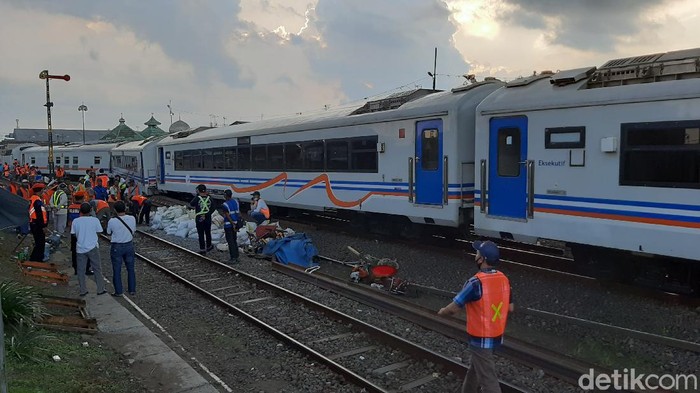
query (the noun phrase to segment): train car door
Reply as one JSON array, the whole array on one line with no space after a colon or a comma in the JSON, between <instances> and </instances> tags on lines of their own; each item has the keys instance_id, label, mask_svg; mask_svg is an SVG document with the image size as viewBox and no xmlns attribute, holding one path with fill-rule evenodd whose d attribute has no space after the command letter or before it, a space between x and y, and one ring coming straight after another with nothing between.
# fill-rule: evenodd
<instances>
[{"instance_id":1,"label":"train car door","mask_svg":"<svg viewBox=\"0 0 700 393\"><path fill-rule=\"evenodd\" d=\"M443 128L441 119L436 120L420 121L416 123L415 148L415 183L416 203L430 205L442 205L443 197L443 166L441 157L443 152L442 141Z\"/></svg>"},{"instance_id":2,"label":"train car door","mask_svg":"<svg viewBox=\"0 0 700 393\"><path fill-rule=\"evenodd\" d=\"M527 159L527 117L523 116L504 118L494 118L490 120L489 149L488 195L488 216L521 219L526 219L527 185L527 173L525 164Z\"/></svg>"},{"instance_id":3,"label":"train car door","mask_svg":"<svg viewBox=\"0 0 700 393\"><path fill-rule=\"evenodd\" d=\"M159 178L160 184L164 184L165 182L165 160L164 151L162 147L158 147L158 160L159 174Z\"/></svg>"}]
</instances>

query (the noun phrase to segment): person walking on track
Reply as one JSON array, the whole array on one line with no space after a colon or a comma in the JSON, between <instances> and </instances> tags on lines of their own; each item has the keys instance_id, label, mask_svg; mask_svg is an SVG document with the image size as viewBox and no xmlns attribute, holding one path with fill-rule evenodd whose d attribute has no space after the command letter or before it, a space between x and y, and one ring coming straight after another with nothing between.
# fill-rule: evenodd
<instances>
[{"instance_id":1,"label":"person walking on track","mask_svg":"<svg viewBox=\"0 0 700 393\"><path fill-rule=\"evenodd\" d=\"M476 251L475 260L479 271L466 282L461 291L457 294L449 305L440 309L438 314L445 316L456 314L462 308L466 307L466 328L471 355L471 364L462 385L461 392L477 393L480 387L482 393L500 393L501 389L497 377L493 355L493 350L502 344L508 313L513 311L513 305L511 301L511 288L508 278L494 267L499 261L500 254L497 245L491 241L475 241L472 246Z\"/></svg>"}]
</instances>

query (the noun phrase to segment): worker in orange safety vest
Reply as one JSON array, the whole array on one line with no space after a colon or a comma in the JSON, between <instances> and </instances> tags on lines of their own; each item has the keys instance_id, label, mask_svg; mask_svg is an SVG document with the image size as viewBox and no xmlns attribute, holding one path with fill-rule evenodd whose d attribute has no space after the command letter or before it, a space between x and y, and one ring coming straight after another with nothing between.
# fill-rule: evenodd
<instances>
[{"instance_id":1,"label":"worker in orange safety vest","mask_svg":"<svg viewBox=\"0 0 700 393\"><path fill-rule=\"evenodd\" d=\"M34 239L34 247L29 259L31 261L40 262L44 261L46 234L48 222L48 216L46 208L41 199L41 197L44 192L45 186L42 184L38 184L33 187L34 194L30 198L30 203L28 212L29 216L30 230Z\"/></svg>"},{"instance_id":2,"label":"worker in orange safety vest","mask_svg":"<svg viewBox=\"0 0 700 393\"><path fill-rule=\"evenodd\" d=\"M466 328L471 355L471 364L462 385L462 392L477 392L480 386L484 393L501 392L500 386L496 373L493 350L502 344L508 315L513 309L510 284L508 278L494 267L499 262L500 254L497 245L491 241L475 241L472 246L476 251L475 258L479 271L467 281L460 292L455 296L450 304L440 309L438 314L445 316L453 315L466 306Z\"/></svg>"}]
</instances>

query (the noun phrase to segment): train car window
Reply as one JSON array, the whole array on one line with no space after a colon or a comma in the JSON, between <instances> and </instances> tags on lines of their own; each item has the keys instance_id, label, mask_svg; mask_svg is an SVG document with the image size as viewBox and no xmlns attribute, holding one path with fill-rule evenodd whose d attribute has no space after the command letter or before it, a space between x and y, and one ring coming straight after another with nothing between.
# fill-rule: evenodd
<instances>
[{"instance_id":1,"label":"train car window","mask_svg":"<svg viewBox=\"0 0 700 393\"><path fill-rule=\"evenodd\" d=\"M202 157L201 150L195 149L196 150L191 150L189 151L190 155L190 168L188 169L195 170L202 170Z\"/></svg>"},{"instance_id":2,"label":"train car window","mask_svg":"<svg viewBox=\"0 0 700 393\"><path fill-rule=\"evenodd\" d=\"M184 169L183 162L183 152L181 151L175 151L175 170L182 170Z\"/></svg>"},{"instance_id":3,"label":"train car window","mask_svg":"<svg viewBox=\"0 0 700 393\"><path fill-rule=\"evenodd\" d=\"M437 129L426 129L422 131L421 140L421 166L422 170L437 170L439 166L439 133Z\"/></svg>"},{"instance_id":4,"label":"train car window","mask_svg":"<svg viewBox=\"0 0 700 393\"><path fill-rule=\"evenodd\" d=\"M74 157L73 158L73 165L78 165L79 163L79 158L80 157L76 156Z\"/></svg>"},{"instance_id":5,"label":"train car window","mask_svg":"<svg viewBox=\"0 0 700 393\"><path fill-rule=\"evenodd\" d=\"M224 148L215 148L217 149L213 149L213 169L218 171L226 169L225 166Z\"/></svg>"},{"instance_id":6,"label":"train car window","mask_svg":"<svg viewBox=\"0 0 700 393\"><path fill-rule=\"evenodd\" d=\"M349 142L346 140L330 140L326 142L326 167L328 171L345 171L349 170Z\"/></svg>"},{"instance_id":7,"label":"train car window","mask_svg":"<svg viewBox=\"0 0 700 393\"><path fill-rule=\"evenodd\" d=\"M37 162L36 161L35 157L31 157L30 161L31 165L33 165Z\"/></svg>"},{"instance_id":8,"label":"train car window","mask_svg":"<svg viewBox=\"0 0 700 393\"><path fill-rule=\"evenodd\" d=\"M268 161L268 170L278 171L282 171L284 168L284 144L275 144L273 145L268 145L267 149Z\"/></svg>"},{"instance_id":9,"label":"train car window","mask_svg":"<svg viewBox=\"0 0 700 393\"><path fill-rule=\"evenodd\" d=\"M99 165L101 162L101 157L99 156L94 156L94 165Z\"/></svg>"},{"instance_id":10,"label":"train car window","mask_svg":"<svg viewBox=\"0 0 700 393\"><path fill-rule=\"evenodd\" d=\"M251 170L251 151L249 146L247 147L238 147L238 170Z\"/></svg>"},{"instance_id":11,"label":"train car window","mask_svg":"<svg viewBox=\"0 0 700 393\"><path fill-rule=\"evenodd\" d=\"M69 165L70 163L70 157L66 156L65 158L64 156L64 165Z\"/></svg>"},{"instance_id":12,"label":"train car window","mask_svg":"<svg viewBox=\"0 0 700 393\"><path fill-rule=\"evenodd\" d=\"M61 159L60 157L56 157L56 165L60 165L61 163Z\"/></svg>"},{"instance_id":13,"label":"train car window","mask_svg":"<svg viewBox=\"0 0 700 393\"><path fill-rule=\"evenodd\" d=\"M550 149L562 149L581 148L585 148L585 127L558 127L554 128L545 128L545 148Z\"/></svg>"},{"instance_id":14,"label":"train car window","mask_svg":"<svg viewBox=\"0 0 700 393\"><path fill-rule=\"evenodd\" d=\"M246 137L238 137L237 140L237 145L240 146L246 145L250 145L250 137L248 136Z\"/></svg>"},{"instance_id":15,"label":"train car window","mask_svg":"<svg viewBox=\"0 0 700 393\"><path fill-rule=\"evenodd\" d=\"M230 170L235 170L237 167L237 148L235 147L226 147L225 149L224 147L225 153L225 169Z\"/></svg>"},{"instance_id":16,"label":"train car window","mask_svg":"<svg viewBox=\"0 0 700 393\"><path fill-rule=\"evenodd\" d=\"M303 170L302 148L301 143L285 143L284 147L285 155L285 170Z\"/></svg>"},{"instance_id":17,"label":"train car window","mask_svg":"<svg viewBox=\"0 0 700 393\"><path fill-rule=\"evenodd\" d=\"M267 145L256 145L252 147L252 170L266 170L268 166L267 163Z\"/></svg>"},{"instance_id":18,"label":"train car window","mask_svg":"<svg viewBox=\"0 0 700 393\"><path fill-rule=\"evenodd\" d=\"M214 169L213 158L213 149L203 149L202 151L201 149L202 155L202 170L212 170Z\"/></svg>"},{"instance_id":19,"label":"train car window","mask_svg":"<svg viewBox=\"0 0 700 393\"><path fill-rule=\"evenodd\" d=\"M376 150L376 146L378 141L378 136L368 136L370 137L353 138L350 142L351 151L350 154L350 170L360 172L378 172L378 154Z\"/></svg>"},{"instance_id":20,"label":"train car window","mask_svg":"<svg viewBox=\"0 0 700 393\"><path fill-rule=\"evenodd\" d=\"M324 141L314 141L312 142L307 142L302 144L304 161L303 168L307 170L324 170Z\"/></svg>"},{"instance_id":21,"label":"train car window","mask_svg":"<svg viewBox=\"0 0 700 393\"><path fill-rule=\"evenodd\" d=\"M503 128L498 130L498 175L505 177L518 177L520 174L520 161L521 143L520 130L516 128Z\"/></svg>"},{"instance_id":22,"label":"train car window","mask_svg":"<svg viewBox=\"0 0 700 393\"><path fill-rule=\"evenodd\" d=\"M620 184L651 187L700 188L700 121L676 121L674 122L631 123L621 124Z\"/></svg>"}]
</instances>

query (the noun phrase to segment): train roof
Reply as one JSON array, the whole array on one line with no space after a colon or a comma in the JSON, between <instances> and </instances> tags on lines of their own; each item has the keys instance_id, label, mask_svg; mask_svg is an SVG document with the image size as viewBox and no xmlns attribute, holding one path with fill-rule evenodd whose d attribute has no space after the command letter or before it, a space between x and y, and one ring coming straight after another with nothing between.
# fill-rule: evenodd
<instances>
[{"instance_id":1,"label":"train roof","mask_svg":"<svg viewBox=\"0 0 700 393\"><path fill-rule=\"evenodd\" d=\"M78 144L56 145L54 147L54 152L59 151L107 151L112 149L117 146L117 143L102 143L98 144ZM30 152L48 151L48 146L37 146L35 147L28 148L23 151Z\"/></svg>"},{"instance_id":2,"label":"train roof","mask_svg":"<svg viewBox=\"0 0 700 393\"><path fill-rule=\"evenodd\" d=\"M480 83L468 87L433 93L408 102L395 109L385 111L356 114L352 114L360 108L354 107L337 109L314 114L266 120L210 129L180 137L176 135L171 135L163 139L159 145L171 145L231 138L239 136L251 136L269 134L305 131L334 127L367 124L426 116L442 115L467 105L476 106L486 94L502 86L502 82L494 80Z\"/></svg>"},{"instance_id":3,"label":"train roof","mask_svg":"<svg viewBox=\"0 0 700 393\"><path fill-rule=\"evenodd\" d=\"M700 97L700 70L696 64L700 64L700 48L611 60L599 68L587 67L551 73L544 73L514 80L501 89L488 96L478 107L478 112L483 115L500 114L566 108L623 104Z\"/></svg>"},{"instance_id":4,"label":"train roof","mask_svg":"<svg viewBox=\"0 0 700 393\"><path fill-rule=\"evenodd\" d=\"M161 140L165 136L155 136L142 140L121 143L111 150L114 152L120 151L124 152L131 151L141 151L145 148Z\"/></svg>"}]
</instances>

